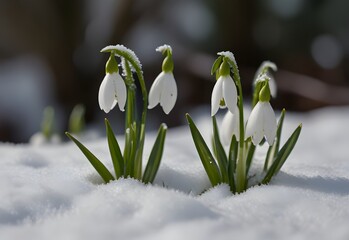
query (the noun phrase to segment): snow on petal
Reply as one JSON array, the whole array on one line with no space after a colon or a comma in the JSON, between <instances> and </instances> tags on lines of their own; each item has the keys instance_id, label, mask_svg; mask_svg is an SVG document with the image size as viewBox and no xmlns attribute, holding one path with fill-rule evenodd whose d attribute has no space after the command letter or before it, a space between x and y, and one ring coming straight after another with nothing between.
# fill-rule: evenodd
<instances>
[{"instance_id":1,"label":"snow on petal","mask_svg":"<svg viewBox=\"0 0 349 240\"><path fill-rule=\"evenodd\" d=\"M162 88L163 83L162 79L164 75L164 72L161 72L156 78L153 83L151 87L149 92L148 107L150 109L154 108L156 105L160 103L160 99Z\"/></svg>"},{"instance_id":2,"label":"snow on petal","mask_svg":"<svg viewBox=\"0 0 349 240\"><path fill-rule=\"evenodd\" d=\"M237 101L237 90L234 82L230 75L226 76L222 76L223 82L222 88L223 90L223 97L226 105L231 113L234 113L236 107Z\"/></svg>"},{"instance_id":3,"label":"snow on petal","mask_svg":"<svg viewBox=\"0 0 349 240\"><path fill-rule=\"evenodd\" d=\"M211 116L214 116L217 112L219 108L221 99L222 99L223 95L222 88L223 82L222 78L219 78L216 83L213 89L211 99Z\"/></svg>"},{"instance_id":4,"label":"snow on petal","mask_svg":"<svg viewBox=\"0 0 349 240\"><path fill-rule=\"evenodd\" d=\"M167 114L172 110L176 102L177 96L177 86L173 75L170 71L170 73L164 73L162 80L163 82L162 88L162 92L160 98L160 104L162 107L164 112Z\"/></svg>"}]
</instances>

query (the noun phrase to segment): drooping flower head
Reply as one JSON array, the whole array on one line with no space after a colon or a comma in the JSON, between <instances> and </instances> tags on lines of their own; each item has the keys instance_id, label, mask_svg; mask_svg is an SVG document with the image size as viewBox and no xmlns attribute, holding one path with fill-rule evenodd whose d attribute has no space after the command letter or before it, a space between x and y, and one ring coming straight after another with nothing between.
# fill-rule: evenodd
<instances>
[{"instance_id":1,"label":"drooping flower head","mask_svg":"<svg viewBox=\"0 0 349 240\"><path fill-rule=\"evenodd\" d=\"M106 65L106 75L103 80L100 86L99 90L98 99L100 108L107 113L114 108L117 103L121 111L124 111L126 100L127 95L126 91L126 87L124 81L120 75L118 65L115 59L114 53L112 51Z\"/></svg>"},{"instance_id":2,"label":"drooping flower head","mask_svg":"<svg viewBox=\"0 0 349 240\"><path fill-rule=\"evenodd\" d=\"M234 113L236 107L237 101L237 90L234 81L230 75L230 66L226 59L226 56L221 55L223 56L222 62L218 70L219 72L215 75L219 77L218 78L212 92L211 101L211 116L215 115L220 107L224 108L227 107L230 112Z\"/></svg>"},{"instance_id":3,"label":"drooping flower head","mask_svg":"<svg viewBox=\"0 0 349 240\"><path fill-rule=\"evenodd\" d=\"M262 84L265 80L267 78L269 82L270 92L272 97L275 98L277 95L277 86L274 78L270 70L277 71L277 67L276 64L270 61L264 61L260 66L256 72L254 78L253 86L254 88L255 96L258 97ZM254 100L257 102L258 99Z\"/></svg>"},{"instance_id":4,"label":"drooping flower head","mask_svg":"<svg viewBox=\"0 0 349 240\"><path fill-rule=\"evenodd\" d=\"M269 81L266 81L263 86L259 94L259 101L254 107L251 113L247 123L245 137L246 139L252 136L252 143L255 145L259 144L264 136L271 147L274 141L276 136L277 126L275 114L269 102L271 93L270 92Z\"/></svg>"},{"instance_id":5,"label":"drooping flower head","mask_svg":"<svg viewBox=\"0 0 349 240\"><path fill-rule=\"evenodd\" d=\"M177 85L173 75L173 70L174 66L172 56L172 47L168 45L164 45L157 48L156 51L160 52L166 56L163 62L162 67L162 71L156 78L151 87L149 94L149 103L148 108L151 109L160 103L164 111L167 115L172 110L175 104L177 97Z\"/></svg>"}]
</instances>

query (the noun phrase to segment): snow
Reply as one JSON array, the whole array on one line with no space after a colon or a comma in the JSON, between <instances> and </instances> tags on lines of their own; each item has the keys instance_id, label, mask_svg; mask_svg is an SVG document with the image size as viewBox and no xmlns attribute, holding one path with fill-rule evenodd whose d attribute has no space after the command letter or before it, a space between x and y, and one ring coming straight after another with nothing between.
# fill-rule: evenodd
<instances>
[{"instance_id":1,"label":"snow","mask_svg":"<svg viewBox=\"0 0 349 240\"><path fill-rule=\"evenodd\" d=\"M349 188L348 129L349 107L321 109L307 114L287 113L283 135L285 139L301 121L304 128L295 149L277 177L267 186L254 187L239 195L232 195L225 184L207 190L209 183L195 149L187 126L169 129L165 149L164 158L154 185L146 185L131 179L122 179L106 184L101 184L101 180L76 146L69 142L56 145L16 145L8 143L0 144L1 159L0 178L0 239L146 239L269 239L349 239ZM112 170L111 162L105 139L82 141ZM204 136L209 140L210 132L210 117L208 113L204 118L193 116L200 130L205 129ZM145 160L155 139L155 133L149 133L146 139ZM257 155L263 153L263 148Z\"/></svg>"}]
</instances>

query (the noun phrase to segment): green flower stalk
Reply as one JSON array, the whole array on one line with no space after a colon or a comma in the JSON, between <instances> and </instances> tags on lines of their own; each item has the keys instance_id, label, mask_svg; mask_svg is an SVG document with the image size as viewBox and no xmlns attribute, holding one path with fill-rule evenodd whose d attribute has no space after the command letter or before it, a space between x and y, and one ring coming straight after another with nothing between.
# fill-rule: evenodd
<instances>
[{"instance_id":1,"label":"green flower stalk","mask_svg":"<svg viewBox=\"0 0 349 240\"><path fill-rule=\"evenodd\" d=\"M145 183L152 183L160 166L167 129L166 124L161 124L154 145L152 149L144 172L142 170L143 155L145 136L146 119L148 104L148 93L146 88L140 61L133 51L121 45L116 45L104 47L101 51L111 54L106 65L106 75L102 82L99 90L98 99L101 110L107 113L111 110L118 104L120 110L125 112L125 145L122 153L117 140L108 120L105 119L106 130L109 149L114 168L114 175L108 170L100 160L91 153L88 149L69 133L65 133L76 144L87 158L95 169L106 183L112 180L122 177L131 177L139 180ZM153 105L158 100L167 114L171 111L175 103L177 95L177 91L176 84L173 77L173 71L172 50L170 46L166 45L157 48L166 55L163 65L163 71L164 75L171 75L171 78L167 77L156 78L150 93L149 100ZM143 103L141 111L141 117L138 119L138 112L136 106L137 89L135 81L138 80L141 92ZM124 80L119 73L119 67L115 57L120 57ZM135 80L134 76L134 72L137 77Z\"/></svg>"},{"instance_id":2,"label":"green flower stalk","mask_svg":"<svg viewBox=\"0 0 349 240\"><path fill-rule=\"evenodd\" d=\"M263 63L256 73L255 82L254 94L252 106L254 107L248 120L246 126L244 121L243 95L239 72L234 55L230 52L220 52L218 57L213 64L210 74L215 74L217 81L213 89L212 96L212 106L211 110L213 129L212 149L213 153L211 152L194 122L188 114L186 115L195 145L212 186L222 183L229 184L232 193L240 193L245 191L252 184L248 182L253 177L249 172L257 145L264 143L263 139L266 139L270 147L266 156L264 167L261 171L263 178L254 180L255 184L268 184L272 178L277 174L293 149L299 137L302 126L298 126L283 146L280 148L281 131L285 114L283 109L277 125L275 114L269 102L271 97L276 95L276 86L274 80L268 72L269 68L276 70L276 64L267 61ZM221 130L219 130L215 115L220 107L224 107L227 106L228 110L221 125ZM230 148L225 148L226 144Z\"/></svg>"}]
</instances>

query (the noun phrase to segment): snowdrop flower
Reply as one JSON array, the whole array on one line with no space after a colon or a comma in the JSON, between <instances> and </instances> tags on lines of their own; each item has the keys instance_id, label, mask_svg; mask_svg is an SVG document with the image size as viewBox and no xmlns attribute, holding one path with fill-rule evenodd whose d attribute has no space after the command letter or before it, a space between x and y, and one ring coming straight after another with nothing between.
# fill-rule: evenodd
<instances>
[{"instance_id":1,"label":"snowdrop flower","mask_svg":"<svg viewBox=\"0 0 349 240\"><path fill-rule=\"evenodd\" d=\"M113 109L118 102L120 111L124 111L125 106L127 94L126 90L126 86L122 78L119 73L118 65L116 61L113 53L111 53L110 57L106 65L106 75L103 80L100 86L99 90L98 99L100 108L106 113Z\"/></svg>"},{"instance_id":2,"label":"snowdrop flower","mask_svg":"<svg viewBox=\"0 0 349 240\"><path fill-rule=\"evenodd\" d=\"M212 92L211 103L211 116L214 116L217 112L222 102L224 103L222 107L223 107L227 106L229 111L234 114L234 109L236 108L237 100L237 90L234 81L230 75L230 67L228 63L224 60L220 67L219 72L220 75L214 87Z\"/></svg>"},{"instance_id":3,"label":"snowdrop flower","mask_svg":"<svg viewBox=\"0 0 349 240\"><path fill-rule=\"evenodd\" d=\"M245 139L252 137L252 143L255 145L259 144L265 135L267 141L270 146L272 145L274 141L276 136L277 126L275 114L269 102L270 98L270 90L268 82L262 87L259 96L259 102L255 106L252 111L247 123L246 130Z\"/></svg>"},{"instance_id":4,"label":"snowdrop flower","mask_svg":"<svg viewBox=\"0 0 349 240\"><path fill-rule=\"evenodd\" d=\"M164 112L167 114L172 110L175 104L177 97L177 85L173 75L173 69L172 50L169 45L164 45L157 48L156 51L162 52L166 56L163 62L162 67L162 71L156 78L151 87L149 94L149 103L148 108L151 109L155 107L159 102L162 107Z\"/></svg>"},{"instance_id":5,"label":"snowdrop flower","mask_svg":"<svg viewBox=\"0 0 349 240\"><path fill-rule=\"evenodd\" d=\"M234 111L234 113L232 113L229 111L226 113L222 121L221 130L221 139L223 144L225 145L229 145L234 134L238 142L239 140L240 135L239 124L239 109L236 107Z\"/></svg>"},{"instance_id":6,"label":"snowdrop flower","mask_svg":"<svg viewBox=\"0 0 349 240\"><path fill-rule=\"evenodd\" d=\"M276 64L270 61L263 61L261 65L256 72L254 79L256 80L254 82L255 86L258 82L263 81L264 81L266 75L269 80L269 84L271 95L274 99L277 95L277 86L274 78L271 74L269 70L270 69L274 70L272 71L277 71L277 67Z\"/></svg>"}]
</instances>

